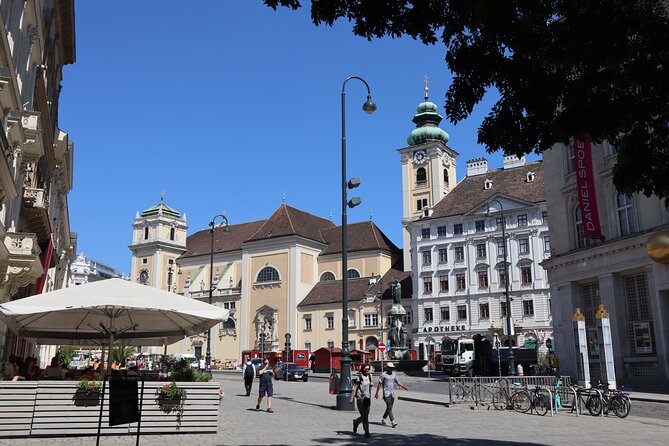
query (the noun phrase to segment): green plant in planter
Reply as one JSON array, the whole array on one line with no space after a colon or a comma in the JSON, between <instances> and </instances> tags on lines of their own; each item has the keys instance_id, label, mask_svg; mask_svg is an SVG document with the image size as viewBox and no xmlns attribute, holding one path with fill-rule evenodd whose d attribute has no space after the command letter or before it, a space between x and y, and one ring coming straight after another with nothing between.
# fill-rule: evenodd
<instances>
[{"instance_id":1,"label":"green plant in planter","mask_svg":"<svg viewBox=\"0 0 669 446\"><path fill-rule=\"evenodd\" d=\"M177 414L177 429L179 429L184 410L185 402L187 398L187 391L179 386L174 381L156 389L155 393L157 402L163 411L168 413L176 410Z\"/></svg>"},{"instance_id":2,"label":"green plant in planter","mask_svg":"<svg viewBox=\"0 0 669 446\"><path fill-rule=\"evenodd\" d=\"M90 381L84 378L77 382L76 387L78 391L86 392L88 394L95 392L101 392L102 388L102 381Z\"/></svg>"}]
</instances>

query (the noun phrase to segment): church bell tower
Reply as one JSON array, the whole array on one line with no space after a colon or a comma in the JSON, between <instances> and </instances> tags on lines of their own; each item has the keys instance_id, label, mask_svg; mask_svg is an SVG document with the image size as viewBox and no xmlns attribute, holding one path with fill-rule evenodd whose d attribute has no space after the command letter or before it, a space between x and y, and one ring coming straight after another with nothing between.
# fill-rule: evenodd
<instances>
[{"instance_id":1,"label":"church bell tower","mask_svg":"<svg viewBox=\"0 0 669 446\"><path fill-rule=\"evenodd\" d=\"M408 146L398 149L401 156L403 212L402 224L405 229L410 222L422 217L431 215L431 209L456 185L456 158L459 154L447 145L450 136L438 126L443 118L437 112L437 105L429 101L428 75L425 75L424 101L419 104L412 121L417 125L407 139ZM404 266L405 271L411 271L410 233L406 229L403 233L403 244Z\"/></svg>"}]
</instances>

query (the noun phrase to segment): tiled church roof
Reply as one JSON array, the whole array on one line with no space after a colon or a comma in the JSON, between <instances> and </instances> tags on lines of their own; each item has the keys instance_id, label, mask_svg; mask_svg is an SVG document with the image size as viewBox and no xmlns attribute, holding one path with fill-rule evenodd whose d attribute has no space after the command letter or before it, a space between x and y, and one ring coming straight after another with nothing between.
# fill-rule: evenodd
<instances>
[{"instance_id":1,"label":"tiled church roof","mask_svg":"<svg viewBox=\"0 0 669 446\"><path fill-rule=\"evenodd\" d=\"M214 252L227 252L240 250L243 243L248 242L265 240L288 236L299 236L322 243L327 246L321 254L335 254L341 252L341 226L336 226L331 221L283 204L268 219L228 226L229 232L224 232L223 228L216 227L214 238ZM396 253L401 252L373 222L366 222L348 224L349 252L368 250L380 250ZM211 241L209 229L204 229L187 237L187 250L181 257L191 257L209 254Z\"/></svg>"},{"instance_id":2,"label":"tiled church roof","mask_svg":"<svg viewBox=\"0 0 669 446\"><path fill-rule=\"evenodd\" d=\"M214 235L214 252L226 252L240 250L241 244L257 232L260 227L267 221L265 219L257 221L239 224L229 225L228 232L224 232L223 227L216 227ZM210 229L204 229L187 237L187 250L181 257L189 257L198 256L210 253L211 246Z\"/></svg>"},{"instance_id":3,"label":"tiled church roof","mask_svg":"<svg viewBox=\"0 0 669 446\"><path fill-rule=\"evenodd\" d=\"M267 219L260 229L246 241L253 241L279 237L296 235L320 242L324 242L321 232L322 229L336 226L331 221L313 215L289 206L283 204L274 213L271 217Z\"/></svg>"},{"instance_id":4,"label":"tiled church roof","mask_svg":"<svg viewBox=\"0 0 669 446\"><path fill-rule=\"evenodd\" d=\"M385 235L373 222L370 221L348 224L348 251L352 252L356 251L377 250L387 251L393 253L399 253L399 248L389 239ZM342 253L342 241L341 226L322 230L326 242L329 246L320 254L324 255Z\"/></svg>"},{"instance_id":5,"label":"tiled church roof","mask_svg":"<svg viewBox=\"0 0 669 446\"><path fill-rule=\"evenodd\" d=\"M402 298L410 299L412 295L412 285L411 272L407 272L403 271L403 262L400 260L394 264L378 282L374 284L369 283L370 278L363 278L349 279L348 295L349 301L358 301L368 295L375 295L382 291L382 300L392 300L392 293L389 288L391 283L396 280L400 281L402 289ZM298 306L299 307L337 303L342 303L342 280L337 280L333 281L328 281L318 282Z\"/></svg>"},{"instance_id":6,"label":"tiled church roof","mask_svg":"<svg viewBox=\"0 0 669 446\"><path fill-rule=\"evenodd\" d=\"M445 217L465 214L493 197L498 195L530 203L539 203L545 201L544 186L544 173L542 161L537 161L519 167L504 169L493 169L484 174L465 177L457 186L438 203L434 206L432 215L421 219ZM534 173L534 180L529 183L526 175L530 172ZM492 181L492 186L486 190L484 185L486 180Z\"/></svg>"}]
</instances>

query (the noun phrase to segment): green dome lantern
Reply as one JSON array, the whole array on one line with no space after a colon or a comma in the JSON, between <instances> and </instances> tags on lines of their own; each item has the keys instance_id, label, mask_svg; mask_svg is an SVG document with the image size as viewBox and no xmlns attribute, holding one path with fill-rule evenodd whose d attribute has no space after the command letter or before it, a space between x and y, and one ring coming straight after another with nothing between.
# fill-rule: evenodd
<instances>
[{"instance_id":1,"label":"green dome lantern","mask_svg":"<svg viewBox=\"0 0 669 446\"><path fill-rule=\"evenodd\" d=\"M419 145L431 141L441 141L446 144L449 139L449 135L438 126L443 118L437 112L438 108L436 104L428 100L428 88L426 83L425 92L425 100L418 105L416 112L412 120L416 125L416 127L407 138L407 143L411 146Z\"/></svg>"}]
</instances>

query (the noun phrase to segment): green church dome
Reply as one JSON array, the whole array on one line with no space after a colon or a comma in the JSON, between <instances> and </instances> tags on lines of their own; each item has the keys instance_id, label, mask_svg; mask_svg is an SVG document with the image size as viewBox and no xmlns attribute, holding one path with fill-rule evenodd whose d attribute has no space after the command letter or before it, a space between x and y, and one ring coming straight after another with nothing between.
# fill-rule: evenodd
<instances>
[{"instance_id":1,"label":"green church dome","mask_svg":"<svg viewBox=\"0 0 669 446\"><path fill-rule=\"evenodd\" d=\"M416 125L416 127L407 138L407 142L409 146L419 145L431 141L441 141L445 144L449 139L449 135L438 126L443 118L437 112L438 108L436 104L428 100L428 89L426 85L425 92L425 99L417 106L416 113L412 120Z\"/></svg>"},{"instance_id":2,"label":"green church dome","mask_svg":"<svg viewBox=\"0 0 669 446\"><path fill-rule=\"evenodd\" d=\"M429 141L440 141L447 143L449 139L448 133L436 126L423 126L425 127L420 127L413 130L407 139L408 144L411 146L419 145Z\"/></svg>"},{"instance_id":3,"label":"green church dome","mask_svg":"<svg viewBox=\"0 0 669 446\"><path fill-rule=\"evenodd\" d=\"M425 102L420 103L417 108L417 114L419 114L429 112L436 113L438 108L436 104L432 102L428 101L423 101Z\"/></svg>"}]
</instances>

